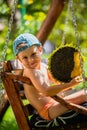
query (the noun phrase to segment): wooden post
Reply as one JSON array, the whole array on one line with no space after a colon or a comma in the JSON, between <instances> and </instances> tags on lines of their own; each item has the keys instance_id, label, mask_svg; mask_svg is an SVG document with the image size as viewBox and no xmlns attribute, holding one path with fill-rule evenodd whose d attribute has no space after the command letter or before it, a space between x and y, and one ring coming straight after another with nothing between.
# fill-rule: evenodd
<instances>
[{"instance_id":1,"label":"wooden post","mask_svg":"<svg viewBox=\"0 0 87 130\"><path fill-rule=\"evenodd\" d=\"M2 74L2 76L1 76L5 89L8 94L8 98L12 107L14 113L19 127L20 129L21 130L30 130L28 118L26 117L26 113L24 113L22 106L21 108L22 104L21 106L22 103L20 97L17 93L13 82L12 79L11 79L7 76Z\"/></svg>"},{"instance_id":2,"label":"wooden post","mask_svg":"<svg viewBox=\"0 0 87 130\"><path fill-rule=\"evenodd\" d=\"M62 11L64 6L64 1L66 0L52 0L52 2L49 10L45 20L44 21L41 26L39 31L38 32L36 36L37 36L37 38L41 41L42 45L43 45L51 31L54 26L55 23L60 15Z\"/></svg>"}]
</instances>

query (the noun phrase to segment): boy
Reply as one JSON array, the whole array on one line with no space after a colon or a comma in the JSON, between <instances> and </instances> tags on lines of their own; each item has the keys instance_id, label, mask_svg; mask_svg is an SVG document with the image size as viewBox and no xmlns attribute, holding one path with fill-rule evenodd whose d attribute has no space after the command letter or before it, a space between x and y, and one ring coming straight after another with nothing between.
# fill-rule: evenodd
<instances>
[{"instance_id":1,"label":"boy","mask_svg":"<svg viewBox=\"0 0 87 130\"><path fill-rule=\"evenodd\" d=\"M42 47L40 42L34 35L25 33L18 36L15 40L13 46L14 53L19 60L23 65L24 66L23 75L29 78L31 82L30 84L24 84L24 89L26 97L29 101L30 103L36 110L43 119L49 120L53 119L64 113L69 110L64 106L58 102L53 99L52 96L56 95L60 92L66 90L66 89L71 88L81 82L83 80L78 80L78 77L77 77L70 82L68 83L63 84L59 84L59 83L53 86L49 85L55 80L52 80L52 78L49 73L47 67L44 63L41 63L41 61ZM73 103L80 104L86 100L86 96L83 89L81 91L65 97L65 101L66 100Z\"/></svg>"}]
</instances>

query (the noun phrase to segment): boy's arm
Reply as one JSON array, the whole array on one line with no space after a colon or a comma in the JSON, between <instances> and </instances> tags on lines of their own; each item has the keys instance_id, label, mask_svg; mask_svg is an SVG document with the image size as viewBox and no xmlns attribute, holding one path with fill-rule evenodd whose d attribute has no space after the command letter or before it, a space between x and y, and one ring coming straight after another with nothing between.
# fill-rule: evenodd
<instances>
[{"instance_id":1,"label":"boy's arm","mask_svg":"<svg viewBox=\"0 0 87 130\"><path fill-rule=\"evenodd\" d=\"M60 84L52 86L49 86L45 80L45 76L43 76L43 75L40 71L32 69L25 69L24 72L24 76L28 77L31 81L33 85L39 92L43 93L47 96L53 96L64 90L69 89L67 88L72 88L72 87L77 85L78 83L82 82L82 78L81 80L78 80L78 77L74 79L70 82L68 83Z\"/></svg>"},{"instance_id":2,"label":"boy's arm","mask_svg":"<svg viewBox=\"0 0 87 130\"><path fill-rule=\"evenodd\" d=\"M13 73L17 75L23 75L23 69L14 69Z\"/></svg>"},{"instance_id":3,"label":"boy's arm","mask_svg":"<svg viewBox=\"0 0 87 130\"><path fill-rule=\"evenodd\" d=\"M55 84L58 84L56 85L60 84L60 82L54 79L52 75L49 70L47 70L49 79Z\"/></svg>"},{"instance_id":4,"label":"boy's arm","mask_svg":"<svg viewBox=\"0 0 87 130\"><path fill-rule=\"evenodd\" d=\"M70 82L56 85L50 87L50 89L49 87L47 91L49 96L54 96L58 93L62 91L64 91L73 87L77 85L81 82L82 82L82 79L77 79L80 77L75 77L77 78L72 79Z\"/></svg>"}]
</instances>

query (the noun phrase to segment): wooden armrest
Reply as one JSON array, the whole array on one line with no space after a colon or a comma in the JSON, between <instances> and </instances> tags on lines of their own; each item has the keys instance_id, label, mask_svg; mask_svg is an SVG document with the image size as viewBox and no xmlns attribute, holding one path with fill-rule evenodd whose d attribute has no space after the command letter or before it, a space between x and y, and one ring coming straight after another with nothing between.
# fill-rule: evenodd
<instances>
[{"instance_id":1,"label":"wooden armrest","mask_svg":"<svg viewBox=\"0 0 87 130\"><path fill-rule=\"evenodd\" d=\"M26 77L21 75L17 75L9 72L4 72L4 75L8 75L7 76L11 78L9 79L12 79L20 81L24 83L31 84L31 83L30 79ZM87 81L87 77L85 77L86 82Z\"/></svg>"},{"instance_id":2,"label":"wooden armrest","mask_svg":"<svg viewBox=\"0 0 87 130\"><path fill-rule=\"evenodd\" d=\"M29 78L19 75L16 75L9 72L1 72L2 78L5 76L7 76L11 79L23 82L24 83L30 84L31 83Z\"/></svg>"},{"instance_id":3,"label":"wooden armrest","mask_svg":"<svg viewBox=\"0 0 87 130\"><path fill-rule=\"evenodd\" d=\"M73 110L80 113L87 115L87 108L85 108L82 106L71 103L70 103L66 101L62 98L58 96L54 96L53 98L57 101L61 103L61 104L65 106L69 109ZM13 80L13 79L16 80L23 81L21 82L26 83L30 84L31 83L29 78L23 76L17 75L11 74L13 73L8 73L4 72L4 74L2 71L2 79L4 75L5 76L6 76ZM4 78L5 78L5 77L4 76ZM87 78L86 79L87 81Z\"/></svg>"}]
</instances>

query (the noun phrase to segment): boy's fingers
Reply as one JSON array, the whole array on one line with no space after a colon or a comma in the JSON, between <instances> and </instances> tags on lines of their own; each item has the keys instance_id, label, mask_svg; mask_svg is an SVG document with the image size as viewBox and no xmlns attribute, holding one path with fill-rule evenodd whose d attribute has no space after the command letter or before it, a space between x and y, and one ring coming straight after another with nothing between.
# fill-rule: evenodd
<instances>
[{"instance_id":1,"label":"boy's fingers","mask_svg":"<svg viewBox=\"0 0 87 130\"><path fill-rule=\"evenodd\" d=\"M78 77L75 77L75 80L78 82L82 82L83 80L84 79L80 76L76 76Z\"/></svg>"}]
</instances>

